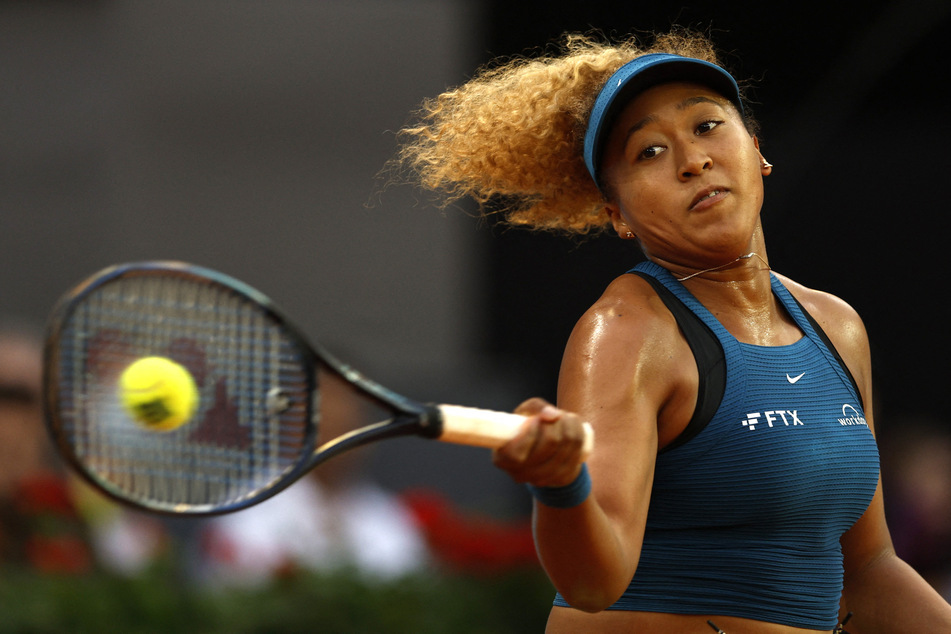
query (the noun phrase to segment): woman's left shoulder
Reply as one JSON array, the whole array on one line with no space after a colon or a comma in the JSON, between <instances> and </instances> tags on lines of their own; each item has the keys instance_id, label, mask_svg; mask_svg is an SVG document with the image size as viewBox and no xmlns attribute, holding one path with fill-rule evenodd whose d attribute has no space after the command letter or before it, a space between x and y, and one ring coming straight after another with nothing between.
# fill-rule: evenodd
<instances>
[{"instance_id":1,"label":"woman's left shoulder","mask_svg":"<svg viewBox=\"0 0 951 634\"><path fill-rule=\"evenodd\" d=\"M808 287L780 274L776 274L777 277L803 307L819 324L836 345L858 345L863 347L867 346L867 333L863 322L858 312L847 302L833 294Z\"/></svg>"}]
</instances>

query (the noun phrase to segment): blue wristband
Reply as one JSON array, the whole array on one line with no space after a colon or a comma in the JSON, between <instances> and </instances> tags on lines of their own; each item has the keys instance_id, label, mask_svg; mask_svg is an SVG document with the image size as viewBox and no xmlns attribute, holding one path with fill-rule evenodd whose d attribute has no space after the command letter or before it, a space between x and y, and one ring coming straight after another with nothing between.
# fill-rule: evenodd
<instances>
[{"instance_id":1,"label":"blue wristband","mask_svg":"<svg viewBox=\"0 0 951 634\"><path fill-rule=\"evenodd\" d=\"M592 483L586 464L582 464L581 472L572 483L561 487L538 487L531 485L527 485L528 489L536 500L549 507L565 509L577 506L584 502L588 497L591 491Z\"/></svg>"}]
</instances>

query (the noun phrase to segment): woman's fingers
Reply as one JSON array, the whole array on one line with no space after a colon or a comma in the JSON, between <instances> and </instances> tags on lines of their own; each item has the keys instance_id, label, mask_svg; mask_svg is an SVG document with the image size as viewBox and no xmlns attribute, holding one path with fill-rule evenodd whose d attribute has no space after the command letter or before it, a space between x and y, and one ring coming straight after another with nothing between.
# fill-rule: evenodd
<instances>
[{"instance_id":1,"label":"woman's fingers","mask_svg":"<svg viewBox=\"0 0 951 634\"><path fill-rule=\"evenodd\" d=\"M543 399L533 398L523 403L514 411L527 418L517 436L508 443L493 452L493 462L500 468L508 472L512 478L519 482L525 482L538 486L560 486L570 483L577 475L583 461L582 449L585 437L582 421L574 414L560 410Z\"/></svg>"}]
</instances>

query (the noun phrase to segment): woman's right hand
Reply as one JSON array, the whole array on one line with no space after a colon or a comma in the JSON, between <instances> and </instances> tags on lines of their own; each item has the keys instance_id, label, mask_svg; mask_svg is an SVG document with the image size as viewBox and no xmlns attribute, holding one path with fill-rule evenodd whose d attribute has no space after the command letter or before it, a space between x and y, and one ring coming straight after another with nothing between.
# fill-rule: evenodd
<instances>
[{"instance_id":1,"label":"woman's right hand","mask_svg":"<svg viewBox=\"0 0 951 634\"><path fill-rule=\"evenodd\" d=\"M515 481L539 487L561 487L572 483L578 476L585 459L584 450L586 435L583 421L576 415L560 409L540 398L532 398L525 401L516 408L515 413L527 417L517 435L507 443L493 451L493 462L499 468L507 472Z\"/></svg>"}]
</instances>

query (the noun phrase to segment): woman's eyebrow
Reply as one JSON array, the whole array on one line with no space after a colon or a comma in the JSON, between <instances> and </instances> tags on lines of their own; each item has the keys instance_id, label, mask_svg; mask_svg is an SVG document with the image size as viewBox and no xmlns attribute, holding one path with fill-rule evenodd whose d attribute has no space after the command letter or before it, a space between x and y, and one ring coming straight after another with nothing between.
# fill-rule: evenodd
<instances>
[{"instance_id":1,"label":"woman's eyebrow","mask_svg":"<svg viewBox=\"0 0 951 634\"><path fill-rule=\"evenodd\" d=\"M625 144L629 138L638 131L643 128L651 122L655 121L655 117L652 115L648 115L648 116L633 124L628 130L626 134Z\"/></svg>"},{"instance_id":2,"label":"woman's eyebrow","mask_svg":"<svg viewBox=\"0 0 951 634\"><path fill-rule=\"evenodd\" d=\"M684 110L694 105L705 103L709 103L714 105L723 106L723 103L713 98L705 96L699 95L698 96L690 97L682 101L677 107L680 110Z\"/></svg>"},{"instance_id":3,"label":"woman's eyebrow","mask_svg":"<svg viewBox=\"0 0 951 634\"><path fill-rule=\"evenodd\" d=\"M676 106L678 110L685 110L690 107L703 103L707 103L723 107L723 103L713 98L700 95L688 97ZM656 119L653 115L649 115L633 124L627 131L625 138L625 145L631 136Z\"/></svg>"}]
</instances>

